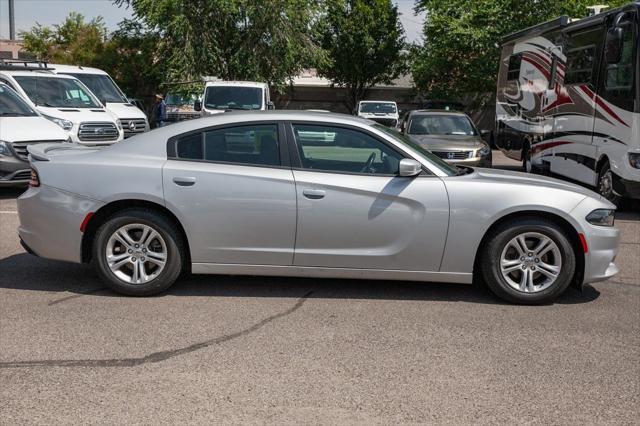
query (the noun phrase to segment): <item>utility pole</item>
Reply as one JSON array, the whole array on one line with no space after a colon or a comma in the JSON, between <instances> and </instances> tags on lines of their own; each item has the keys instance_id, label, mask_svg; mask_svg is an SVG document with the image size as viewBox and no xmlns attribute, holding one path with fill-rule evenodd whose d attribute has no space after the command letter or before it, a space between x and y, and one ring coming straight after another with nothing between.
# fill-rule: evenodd
<instances>
[{"instance_id":1,"label":"utility pole","mask_svg":"<svg viewBox=\"0 0 640 426\"><path fill-rule=\"evenodd\" d=\"M15 40L15 26L14 5L14 0L8 0L9 14L9 36L10 40Z\"/></svg>"}]
</instances>

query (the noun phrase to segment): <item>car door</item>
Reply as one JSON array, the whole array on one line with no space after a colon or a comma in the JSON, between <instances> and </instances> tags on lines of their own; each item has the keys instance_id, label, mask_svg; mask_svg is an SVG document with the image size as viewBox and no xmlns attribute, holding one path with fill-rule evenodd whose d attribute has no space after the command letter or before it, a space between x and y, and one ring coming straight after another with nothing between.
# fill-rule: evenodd
<instances>
[{"instance_id":1,"label":"car door","mask_svg":"<svg viewBox=\"0 0 640 426\"><path fill-rule=\"evenodd\" d=\"M297 148L292 152L298 200L298 221L294 265L341 268L428 271L438 271L446 238L449 213L448 198L443 182L437 177L425 174L417 177L398 177L398 164L406 156L374 133L355 127L306 123L292 123L290 134Z\"/></svg>"},{"instance_id":2,"label":"car door","mask_svg":"<svg viewBox=\"0 0 640 426\"><path fill-rule=\"evenodd\" d=\"M168 160L163 169L164 196L172 211L177 212L187 234L193 263L207 263L273 265L292 265L296 220L296 195L292 172L288 163L288 155L282 144L282 126L272 122L237 124L195 131L170 139L168 146Z\"/></svg>"}]
</instances>

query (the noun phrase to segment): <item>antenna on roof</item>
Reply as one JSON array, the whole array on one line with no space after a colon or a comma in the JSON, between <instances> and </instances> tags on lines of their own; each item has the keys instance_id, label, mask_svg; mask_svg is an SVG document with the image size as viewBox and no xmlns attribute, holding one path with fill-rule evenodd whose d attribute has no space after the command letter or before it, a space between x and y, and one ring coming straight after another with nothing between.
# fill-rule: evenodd
<instances>
[{"instance_id":1,"label":"antenna on roof","mask_svg":"<svg viewBox=\"0 0 640 426\"><path fill-rule=\"evenodd\" d=\"M589 16L593 16L602 13L604 10L609 8L609 6L607 5L599 4L601 5L596 5L588 6L587 9L589 9Z\"/></svg>"}]
</instances>

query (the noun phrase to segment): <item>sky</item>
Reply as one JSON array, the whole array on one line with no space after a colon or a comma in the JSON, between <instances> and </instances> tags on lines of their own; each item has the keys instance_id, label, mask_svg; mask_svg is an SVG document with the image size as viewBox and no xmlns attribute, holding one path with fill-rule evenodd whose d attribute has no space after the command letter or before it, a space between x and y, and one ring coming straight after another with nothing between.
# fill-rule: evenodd
<instances>
[{"instance_id":1,"label":"sky","mask_svg":"<svg viewBox=\"0 0 640 426\"><path fill-rule=\"evenodd\" d=\"M88 20L99 15L103 17L109 30L116 29L117 23L124 19L132 16L131 9L115 7L110 0L15 0L15 12L16 34L23 30L28 30L37 23L48 26L61 23L70 11L77 11L84 15ZM407 40L411 42L420 41L423 16L415 16L413 12L414 0L394 0L394 3L398 4L401 15L401 21L405 29ZM0 38L9 38L8 0L0 0Z\"/></svg>"}]
</instances>

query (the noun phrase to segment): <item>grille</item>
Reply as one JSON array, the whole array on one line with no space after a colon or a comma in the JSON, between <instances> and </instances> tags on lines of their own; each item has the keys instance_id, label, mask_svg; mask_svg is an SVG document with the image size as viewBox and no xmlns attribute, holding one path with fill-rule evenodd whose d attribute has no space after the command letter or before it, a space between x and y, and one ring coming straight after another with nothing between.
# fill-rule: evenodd
<instances>
[{"instance_id":1,"label":"grille","mask_svg":"<svg viewBox=\"0 0 640 426\"><path fill-rule=\"evenodd\" d=\"M397 120L392 118L379 118L373 117L372 120L380 124L390 127L395 127L397 124Z\"/></svg>"},{"instance_id":2,"label":"grille","mask_svg":"<svg viewBox=\"0 0 640 426\"><path fill-rule=\"evenodd\" d=\"M135 118L131 119L121 119L122 124L124 132L124 137L127 138L137 134L145 132L146 128L146 123L145 119L141 118Z\"/></svg>"},{"instance_id":3,"label":"grille","mask_svg":"<svg viewBox=\"0 0 640 426\"><path fill-rule=\"evenodd\" d=\"M448 160L462 160L467 159L472 157L473 151L430 151L435 155L443 159Z\"/></svg>"},{"instance_id":4,"label":"grille","mask_svg":"<svg viewBox=\"0 0 640 426\"><path fill-rule=\"evenodd\" d=\"M31 179L31 171L29 170L23 170L17 172L11 177L11 181L22 181L27 180L27 181Z\"/></svg>"},{"instance_id":5,"label":"grille","mask_svg":"<svg viewBox=\"0 0 640 426\"><path fill-rule=\"evenodd\" d=\"M13 150L18 157L26 162L28 159L28 153L27 146L42 143L47 143L62 142L64 141L48 141L44 142L40 141L28 141L24 142L16 142L12 143Z\"/></svg>"},{"instance_id":6,"label":"grille","mask_svg":"<svg viewBox=\"0 0 640 426\"><path fill-rule=\"evenodd\" d=\"M113 141L118 139L119 133L115 124L107 122L88 122L84 123L81 123L78 133L78 138L82 141Z\"/></svg>"}]
</instances>

